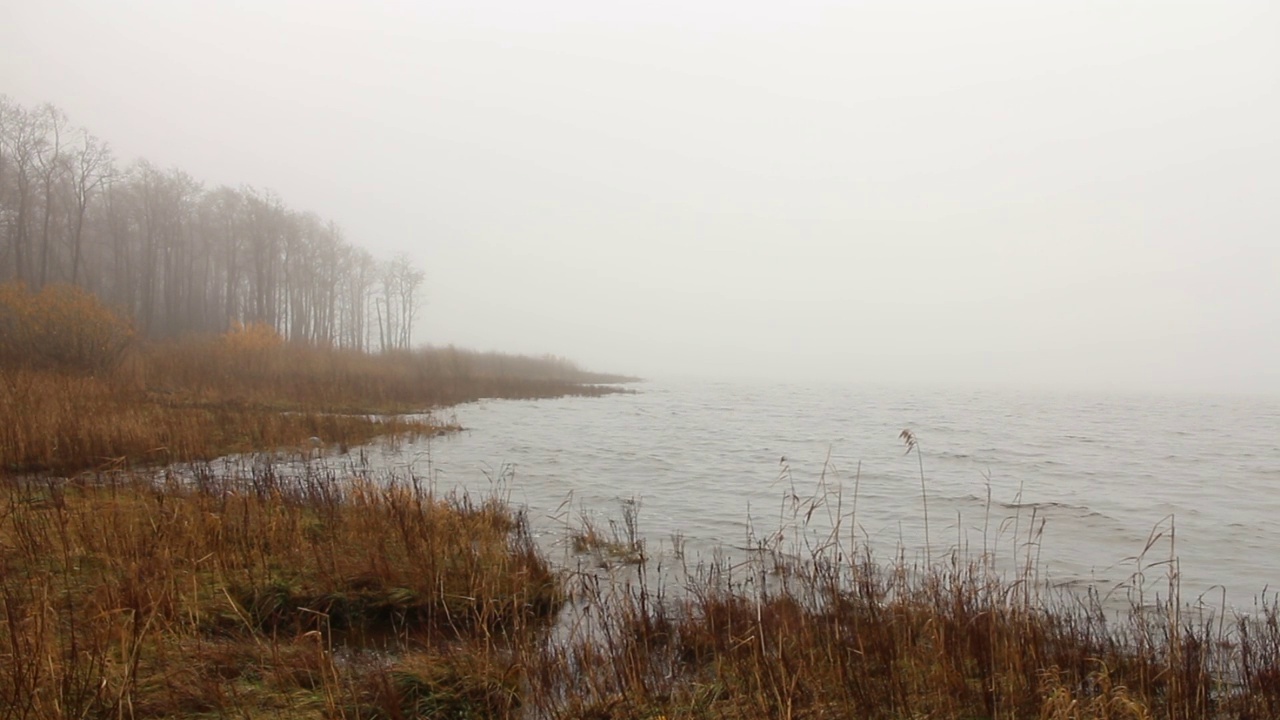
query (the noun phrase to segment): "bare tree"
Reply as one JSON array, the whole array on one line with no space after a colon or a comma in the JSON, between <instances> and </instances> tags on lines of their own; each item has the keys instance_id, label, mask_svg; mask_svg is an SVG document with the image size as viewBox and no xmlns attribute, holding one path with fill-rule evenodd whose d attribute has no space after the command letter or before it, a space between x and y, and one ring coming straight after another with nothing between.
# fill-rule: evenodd
<instances>
[{"instance_id":1,"label":"bare tree","mask_svg":"<svg viewBox=\"0 0 1280 720\"><path fill-rule=\"evenodd\" d=\"M380 326L380 343L383 351L395 349L408 349L411 344L413 322L417 301L417 294L425 276L421 271L414 267L405 254L400 254L382 266L381 273L382 296L377 303Z\"/></svg>"},{"instance_id":2,"label":"bare tree","mask_svg":"<svg viewBox=\"0 0 1280 720\"><path fill-rule=\"evenodd\" d=\"M288 208L275 193L225 187L208 190L179 169L162 170L142 160L118 169L108 145L84 130L70 131L67 116L49 104L30 111L0 95L0 280L17 279L37 286L64 279L92 290L113 306L127 310L143 332L155 336L226 329L236 322L265 322L294 341L368 350L376 333L382 350L409 348L423 275L403 255L383 264L350 243L336 223Z\"/></svg>"},{"instance_id":3,"label":"bare tree","mask_svg":"<svg viewBox=\"0 0 1280 720\"><path fill-rule=\"evenodd\" d=\"M113 159L109 146L84 130L80 146L73 152L71 166L71 180L74 205L74 216L72 224L72 252L70 281L73 285L79 283L82 258L83 236L85 217L91 197L109 177L113 167Z\"/></svg>"},{"instance_id":4,"label":"bare tree","mask_svg":"<svg viewBox=\"0 0 1280 720\"><path fill-rule=\"evenodd\" d=\"M8 140L15 113L19 110L6 95L0 94L0 236L6 240L0 250L0 277L4 277L4 269L8 267L11 244L7 241L11 238L13 218L9 200L12 180L10 169L12 162L10 157Z\"/></svg>"},{"instance_id":5,"label":"bare tree","mask_svg":"<svg viewBox=\"0 0 1280 720\"><path fill-rule=\"evenodd\" d=\"M401 321L399 346L403 349L408 349L411 345L413 326L419 299L418 292L425 278L424 272L414 266L406 255L399 255L392 261L393 271L396 277L399 299Z\"/></svg>"},{"instance_id":6,"label":"bare tree","mask_svg":"<svg viewBox=\"0 0 1280 720\"><path fill-rule=\"evenodd\" d=\"M54 199L57 187L67 169L63 149L63 142L68 123L65 113L53 106L46 104L37 109L35 119L46 140L35 145L35 157L43 198L43 218L41 226L40 255L38 286L47 284L51 243L51 222L54 215Z\"/></svg>"},{"instance_id":7,"label":"bare tree","mask_svg":"<svg viewBox=\"0 0 1280 720\"><path fill-rule=\"evenodd\" d=\"M30 236L31 194L33 177L37 171L38 155L42 152L45 141L39 123L33 114L21 107L10 103L5 113L4 132L0 138L7 161L13 175L12 212L13 217L10 230L9 247L14 262L9 276L23 282L28 280L30 273L28 256Z\"/></svg>"}]
</instances>

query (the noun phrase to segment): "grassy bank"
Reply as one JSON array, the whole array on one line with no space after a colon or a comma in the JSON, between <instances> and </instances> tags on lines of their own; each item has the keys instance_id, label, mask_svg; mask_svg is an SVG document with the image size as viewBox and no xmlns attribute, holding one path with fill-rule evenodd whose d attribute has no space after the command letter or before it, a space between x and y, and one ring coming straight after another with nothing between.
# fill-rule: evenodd
<instances>
[{"instance_id":1,"label":"grassy bank","mask_svg":"<svg viewBox=\"0 0 1280 720\"><path fill-rule=\"evenodd\" d=\"M323 444L349 445L366 442L382 434L416 434L441 432L448 427L434 421L391 417L384 420L363 415L334 414L294 404L295 412L282 412L283 404L260 404L210 395L196 396L180 391L159 392L112 377L100 377L54 371L12 370L0 375L0 412L7 420L0 428L0 472L54 471L59 472L204 459L229 453L278 448L311 449L313 437Z\"/></svg>"},{"instance_id":2,"label":"grassy bank","mask_svg":"<svg viewBox=\"0 0 1280 720\"><path fill-rule=\"evenodd\" d=\"M232 347L220 337L138 347L112 371L91 373L62 369L15 367L0 371L0 437L0 471L69 471L118 465L207 459L224 454L278 448L310 449L313 437L323 444L356 445L386 434L434 434L454 429L454 425L430 414L411 418L396 417L395 413L421 413L480 398L526 398L605 393L615 389L586 383L598 379L546 361L443 349L388 356L284 345L249 350Z\"/></svg>"},{"instance_id":3,"label":"grassy bank","mask_svg":"<svg viewBox=\"0 0 1280 720\"><path fill-rule=\"evenodd\" d=\"M521 520L500 503L438 497L413 482L378 484L357 478L307 477L285 480L262 473L239 481L200 480L158 485L132 477L88 483L8 482L0 492L0 701L0 718L213 717L484 717L508 714L520 701L521 673L508 646L556 612L561 602L557 579L529 542ZM394 653L357 650L390 647Z\"/></svg>"},{"instance_id":4,"label":"grassy bank","mask_svg":"<svg viewBox=\"0 0 1280 720\"><path fill-rule=\"evenodd\" d=\"M1130 609L1119 613L1096 596L1055 594L1027 573L1007 579L982 557L923 568L846 553L834 542L815 547L803 558L765 542L748 561L717 561L682 570L658 570L672 555L648 551L628 533L636 518L626 518L618 531L595 530L604 547L626 544L639 553L598 569L599 545L579 547L585 569L556 571L532 542L523 519L501 498L440 497L415 480L302 473L288 478L260 466L252 475L228 480L193 471L180 482L120 475L89 481L7 480L0 502L0 718L553 718L571 720L682 718L1067 718L1280 718L1280 612L1273 602L1244 617L1181 605L1175 563L1154 558L1129 590Z\"/></svg>"},{"instance_id":5,"label":"grassy bank","mask_svg":"<svg viewBox=\"0 0 1280 720\"><path fill-rule=\"evenodd\" d=\"M599 384L626 379L585 372L566 361L439 348L381 354L287 343L266 326L238 327L225 334L162 342L143 342L134 337L131 325L76 287L51 286L35 295L18 286L0 286L0 418L0 473L48 470L62 472L133 464L197 460L235 452L281 448L310 449L315 443L345 446L363 443L381 435L434 434L454 428L427 415L409 419L390 417L400 413L421 413L480 398L533 398L613 392Z\"/></svg>"}]
</instances>

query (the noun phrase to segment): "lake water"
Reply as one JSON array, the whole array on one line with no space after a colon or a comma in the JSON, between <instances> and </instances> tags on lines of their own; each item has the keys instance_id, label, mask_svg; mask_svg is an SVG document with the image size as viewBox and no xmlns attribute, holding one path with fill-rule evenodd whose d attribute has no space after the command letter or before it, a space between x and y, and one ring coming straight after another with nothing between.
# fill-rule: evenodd
<instances>
[{"instance_id":1,"label":"lake water","mask_svg":"<svg viewBox=\"0 0 1280 720\"><path fill-rule=\"evenodd\" d=\"M840 514L842 542L870 546L879 557L922 557L925 541L919 459L923 460L928 500L930 545L935 558L960 545L973 555L992 549L1009 564L1015 551L1024 557L1031 520L1044 521L1043 534L1029 550L1047 578L1067 586L1096 583L1105 590L1130 579L1153 530L1175 527L1184 602L1202 594L1215 606L1227 587L1230 603L1245 610L1268 587L1280 587L1280 401L1273 399L1079 395L1005 391L942 392L832 385L705 382L645 382L633 394L535 401L483 401L454 409L466 432L374 453L371 462L432 477L438 487L487 491L498 479L513 501L528 506L534 528L547 537L584 514L604 523L620 516L623 500L638 499L640 526L651 551L670 546L673 534L683 534L686 556L744 547L787 524L792 512L785 496L827 497L799 534L812 538L825 534ZM922 455L907 454L898 434L907 427L916 434ZM1146 554L1148 564L1170 557L1167 534ZM1147 572L1163 579L1163 566Z\"/></svg>"}]
</instances>

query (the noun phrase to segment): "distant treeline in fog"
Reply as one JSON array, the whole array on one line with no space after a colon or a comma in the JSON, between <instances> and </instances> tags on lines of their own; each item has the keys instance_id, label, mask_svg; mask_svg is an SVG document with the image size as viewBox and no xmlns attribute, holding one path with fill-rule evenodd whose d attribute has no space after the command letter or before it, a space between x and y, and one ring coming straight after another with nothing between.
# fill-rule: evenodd
<instances>
[{"instance_id":1,"label":"distant treeline in fog","mask_svg":"<svg viewBox=\"0 0 1280 720\"><path fill-rule=\"evenodd\" d=\"M54 282L80 285L132 319L140 333L155 338L225 330L236 324L266 323L291 340L361 349L405 348L410 345L414 311L424 274L402 257L382 262L349 242L335 222L287 207L276 194L247 187L207 187L180 169L160 169L142 159L121 167L106 142L71 124L64 112L49 104L29 109L0 94L0 282L19 281L36 290Z\"/></svg>"}]
</instances>

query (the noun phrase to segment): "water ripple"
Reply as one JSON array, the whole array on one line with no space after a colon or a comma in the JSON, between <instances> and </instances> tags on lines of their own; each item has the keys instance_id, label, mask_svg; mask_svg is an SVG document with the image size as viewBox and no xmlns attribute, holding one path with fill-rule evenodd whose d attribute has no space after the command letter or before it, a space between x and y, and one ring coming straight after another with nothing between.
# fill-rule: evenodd
<instances>
[{"instance_id":1,"label":"water ripple","mask_svg":"<svg viewBox=\"0 0 1280 720\"><path fill-rule=\"evenodd\" d=\"M411 461L419 473L430 468L440 482L487 490L493 466L516 463L512 498L530 505L533 518L551 515L571 492L576 511L584 505L616 517L620 498L640 498L642 528L654 544L682 532L691 553L710 555L716 543L744 544L749 523L763 533L789 520L787 498L832 493L826 508L839 504L845 525L858 524L860 541L875 543L877 555L920 552L924 535L918 459L905 454L897 432L911 426L920 441L929 496L930 529L935 545L996 546L1022 554L1032 514L1046 523L1036 549L1042 562L1073 584L1140 552L1154 529L1174 517L1184 590L1190 595L1220 583L1247 599L1265 585L1280 586L1280 405L1267 400L1095 397L1007 392L914 392L855 387L713 383L645 383L632 395L531 402L488 401L457 407L457 417L471 432L406 447L382 461L400 467ZM816 511L809 522L820 525L833 516ZM857 517L851 517L857 489Z\"/></svg>"}]
</instances>

